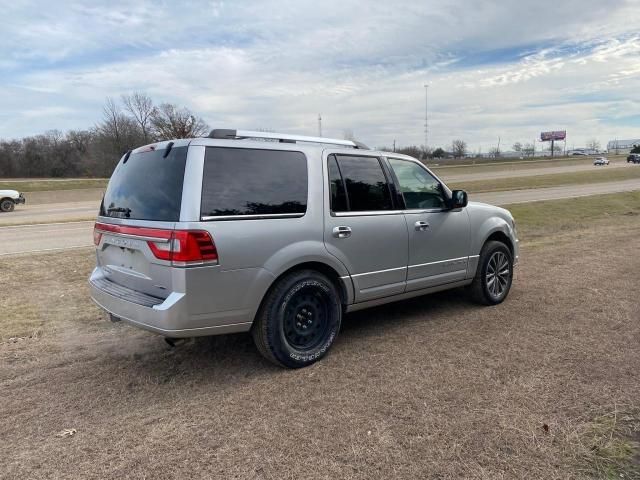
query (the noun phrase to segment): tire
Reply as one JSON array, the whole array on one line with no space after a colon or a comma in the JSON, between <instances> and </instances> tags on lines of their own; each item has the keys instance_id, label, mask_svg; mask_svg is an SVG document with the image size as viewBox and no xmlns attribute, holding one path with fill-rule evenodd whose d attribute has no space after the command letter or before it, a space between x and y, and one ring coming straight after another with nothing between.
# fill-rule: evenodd
<instances>
[{"instance_id":1,"label":"tire","mask_svg":"<svg viewBox=\"0 0 640 480\"><path fill-rule=\"evenodd\" d=\"M5 198L7 199L2 199L0 202L0 211L5 212L9 212L13 211L15 207L15 202L14 204L13 200L9 199Z\"/></svg>"},{"instance_id":2,"label":"tire","mask_svg":"<svg viewBox=\"0 0 640 480\"><path fill-rule=\"evenodd\" d=\"M478 303L485 305L496 305L503 302L508 295L512 283L513 275L513 260L511 252L507 246L503 243L498 241L489 241L484 245L480 254L478 267L470 289L472 299ZM496 267L501 267L497 271L504 273L495 275Z\"/></svg>"},{"instance_id":3,"label":"tire","mask_svg":"<svg viewBox=\"0 0 640 480\"><path fill-rule=\"evenodd\" d=\"M274 364L289 368L300 368L310 365L323 357L328 351L339 333L342 315L342 306L337 288L325 275L313 270L301 270L289 274L278 281L265 298L252 328L252 334L255 344L262 355Z\"/></svg>"}]
</instances>

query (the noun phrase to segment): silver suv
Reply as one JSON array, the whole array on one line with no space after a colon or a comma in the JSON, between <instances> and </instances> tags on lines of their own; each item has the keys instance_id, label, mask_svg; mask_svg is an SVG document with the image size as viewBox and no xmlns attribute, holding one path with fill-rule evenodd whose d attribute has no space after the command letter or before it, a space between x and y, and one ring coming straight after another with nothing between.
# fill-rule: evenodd
<instances>
[{"instance_id":1,"label":"silver suv","mask_svg":"<svg viewBox=\"0 0 640 480\"><path fill-rule=\"evenodd\" d=\"M94 232L98 263L90 278L91 294L94 301L116 319L161 334L169 339L250 331L260 352L269 360L284 367L305 367L325 355L337 337L344 313L465 285L475 300L488 305L499 304L508 296L519 251L514 220L506 209L468 201L465 191L451 190L417 159L399 154L369 150L358 142L247 131L213 130L209 137L158 143L128 152L119 162L107 187Z\"/></svg>"}]
</instances>

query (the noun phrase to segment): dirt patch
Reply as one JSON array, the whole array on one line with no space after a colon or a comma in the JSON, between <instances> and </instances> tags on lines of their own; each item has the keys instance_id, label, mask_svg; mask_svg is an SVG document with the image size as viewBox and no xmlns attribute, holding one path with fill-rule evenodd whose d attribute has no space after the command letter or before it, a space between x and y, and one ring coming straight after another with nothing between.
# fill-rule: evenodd
<instances>
[{"instance_id":1,"label":"dirt patch","mask_svg":"<svg viewBox=\"0 0 640 480\"><path fill-rule=\"evenodd\" d=\"M304 370L288 371L272 367L258 355L248 335L201 338L171 352L160 338L121 324L111 324L89 301L86 283L93 257L85 252L0 261L0 279L18 285L3 296L0 371L2 443L0 470L6 478L275 478L282 479L313 478L583 478L600 475L588 440L614 411L639 415L640 310L637 298L640 264L637 253L640 217L626 217L625 223L607 225L607 248L602 245L601 227L562 234L561 241L537 242L534 249L525 242L511 297L503 304L492 308L473 306L459 289L348 315L334 349L324 361ZM20 306L28 303L26 329L5 316L7 305L21 319ZM6 331L21 335L21 340L8 340ZM34 328L40 333L34 338L27 337ZM611 429L611 439L623 433Z\"/></svg>"}]
</instances>

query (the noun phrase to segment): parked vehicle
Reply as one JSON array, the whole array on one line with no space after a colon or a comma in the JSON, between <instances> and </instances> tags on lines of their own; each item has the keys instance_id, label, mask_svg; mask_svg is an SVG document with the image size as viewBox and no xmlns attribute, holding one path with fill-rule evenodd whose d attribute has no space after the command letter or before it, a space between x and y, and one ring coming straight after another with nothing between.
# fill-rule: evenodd
<instances>
[{"instance_id":1,"label":"parked vehicle","mask_svg":"<svg viewBox=\"0 0 640 480\"><path fill-rule=\"evenodd\" d=\"M509 293L518 254L515 220L506 209L468 201L464 190L451 190L417 159L394 153L369 150L357 142L249 131L213 130L208 138L164 142L135 149L122 157L109 182L93 232L98 264L89 278L92 299L115 319L173 338L251 331L259 351L275 364L293 368L306 366L325 356L338 334L344 313L465 285L475 300L488 306L502 303Z\"/></svg>"},{"instance_id":2,"label":"parked vehicle","mask_svg":"<svg viewBox=\"0 0 640 480\"><path fill-rule=\"evenodd\" d=\"M604 157L597 157L594 161L593 165L594 164L596 166L608 166L610 163L608 159Z\"/></svg>"},{"instance_id":3,"label":"parked vehicle","mask_svg":"<svg viewBox=\"0 0 640 480\"><path fill-rule=\"evenodd\" d=\"M627 158L627 163L640 163L640 154L636 154L632 153Z\"/></svg>"},{"instance_id":4,"label":"parked vehicle","mask_svg":"<svg viewBox=\"0 0 640 480\"><path fill-rule=\"evenodd\" d=\"M10 212L15 209L15 205L20 204L25 204L26 200L23 194L17 191L13 190L0 190L0 212Z\"/></svg>"}]
</instances>

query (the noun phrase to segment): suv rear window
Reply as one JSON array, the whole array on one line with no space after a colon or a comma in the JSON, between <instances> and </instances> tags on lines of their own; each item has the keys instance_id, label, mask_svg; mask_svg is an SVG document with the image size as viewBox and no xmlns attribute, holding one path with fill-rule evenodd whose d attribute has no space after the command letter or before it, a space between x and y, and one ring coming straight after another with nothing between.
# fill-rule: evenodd
<instances>
[{"instance_id":1,"label":"suv rear window","mask_svg":"<svg viewBox=\"0 0 640 480\"><path fill-rule=\"evenodd\" d=\"M163 158L166 150L147 151L138 153L132 153L126 162L122 159L115 169L111 177L100 208L100 216L141 220L164 221L179 221L185 168L188 146L172 148L168 156Z\"/></svg>"},{"instance_id":2,"label":"suv rear window","mask_svg":"<svg viewBox=\"0 0 640 480\"><path fill-rule=\"evenodd\" d=\"M306 212L308 183L307 162L303 153L291 151L211 147L206 148L202 193L201 217L298 214L302 215Z\"/></svg>"}]
</instances>

